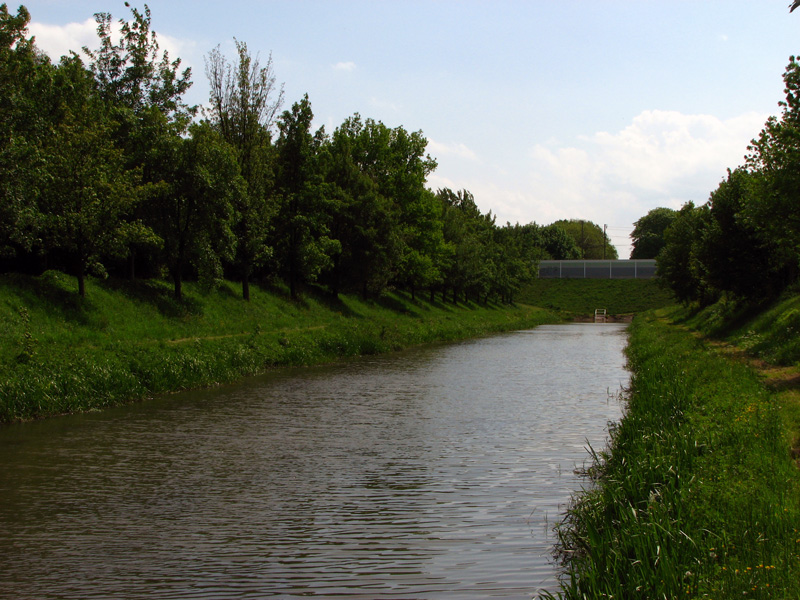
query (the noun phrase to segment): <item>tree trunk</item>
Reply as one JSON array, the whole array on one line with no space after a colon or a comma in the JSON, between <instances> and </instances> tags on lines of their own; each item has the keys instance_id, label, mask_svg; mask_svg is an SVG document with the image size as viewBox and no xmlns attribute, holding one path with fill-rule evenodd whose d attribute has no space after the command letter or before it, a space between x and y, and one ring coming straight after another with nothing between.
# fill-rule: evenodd
<instances>
[{"instance_id":1,"label":"tree trunk","mask_svg":"<svg viewBox=\"0 0 800 600\"><path fill-rule=\"evenodd\" d=\"M131 247L128 257L128 277L129 281L135 281L135 249Z\"/></svg>"},{"instance_id":2,"label":"tree trunk","mask_svg":"<svg viewBox=\"0 0 800 600\"><path fill-rule=\"evenodd\" d=\"M182 299L182 280L180 272L180 269L176 269L173 273L174 294L174 298L179 301L183 300Z\"/></svg>"},{"instance_id":3,"label":"tree trunk","mask_svg":"<svg viewBox=\"0 0 800 600\"><path fill-rule=\"evenodd\" d=\"M242 296L245 301L250 301L250 291L249 276L246 270L242 278Z\"/></svg>"},{"instance_id":4,"label":"tree trunk","mask_svg":"<svg viewBox=\"0 0 800 600\"><path fill-rule=\"evenodd\" d=\"M289 250L289 263L288 267L289 273L288 272L290 289L290 295L293 301L297 299L297 260L296 253L298 250L294 241L295 237L293 230L290 236L292 241Z\"/></svg>"},{"instance_id":5,"label":"tree trunk","mask_svg":"<svg viewBox=\"0 0 800 600\"><path fill-rule=\"evenodd\" d=\"M78 284L78 293L81 298L85 298L85 280L86 262L83 258L84 245L82 241L79 241L78 244L76 264L76 272Z\"/></svg>"},{"instance_id":6,"label":"tree trunk","mask_svg":"<svg viewBox=\"0 0 800 600\"><path fill-rule=\"evenodd\" d=\"M332 280L330 286L330 291L334 297L338 297L340 290L340 257L338 254L334 259Z\"/></svg>"}]
</instances>

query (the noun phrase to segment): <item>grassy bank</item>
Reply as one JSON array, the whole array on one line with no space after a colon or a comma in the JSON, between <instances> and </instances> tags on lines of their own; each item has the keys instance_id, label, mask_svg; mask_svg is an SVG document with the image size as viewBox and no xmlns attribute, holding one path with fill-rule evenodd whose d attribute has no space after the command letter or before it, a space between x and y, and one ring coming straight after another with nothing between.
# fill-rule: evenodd
<instances>
[{"instance_id":1,"label":"grassy bank","mask_svg":"<svg viewBox=\"0 0 800 600\"><path fill-rule=\"evenodd\" d=\"M767 305L752 307L740 302L724 300L696 312L686 308L675 311L672 317L675 321L691 328L711 338L735 345L752 356L779 366L800 365L800 294L798 289L792 289L779 299Z\"/></svg>"},{"instance_id":2,"label":"grassy bank","mask_svg":"<svg viewBox=\"0 0 800 600\"><path fill-rule=\"evenodd\" d=\"M559 320L552 312L524 305L510 306L432 303L397 294L370 303L348 295L335 298L308 293L299 301L291 301L282 289L253 288L251 303L242 302L236 285L227 284L210 293L188 283L183 303L173 300L169 286L161 282L88 281L85 301L74 293L74 280L54 271L38 277L0 275L0 423L94 409L148 397L157 393L228 382L275 366L307 365L355 355L379 353L430 342L461 339L499 331L530 327Z\"/></svg>"},{"instance_id":3,"label":"grassy bank","mask_svg":"<svg viewBox=\"0 0 800 600\"><path fill-rule=\"evenodd\" d=\"M635 319L630 331L629 359L633 374L626 416L613 431L609 449L595 456L595 463L587 475L596 483L576 500L559 530L560 548L566 569L563 598L800 598L800 470L797 463L798 433L800 429L800 395L790 385L771 389L751 364L709 346L694 333L665 319L688 320L688 314L677 310ZM740 321L740 328L751 331L761 320ZM695 326L710 320L695 315ZM781 345L775 335L771 348Z\"/></svg>"},{"instance_id":4,"label":"grassy bank","mask_svg":"<svg viewBox=\"0 0 800 600\"><path fill-rule=\"evenodd\" d=\"M519 301L572 315L593 315L596 308L606 308L611 315L627 315L674 304L672 293L657 284L657 280L616 279L612 280L588 279L536 279L516 296Z\"/></svg>"}]
</instances>

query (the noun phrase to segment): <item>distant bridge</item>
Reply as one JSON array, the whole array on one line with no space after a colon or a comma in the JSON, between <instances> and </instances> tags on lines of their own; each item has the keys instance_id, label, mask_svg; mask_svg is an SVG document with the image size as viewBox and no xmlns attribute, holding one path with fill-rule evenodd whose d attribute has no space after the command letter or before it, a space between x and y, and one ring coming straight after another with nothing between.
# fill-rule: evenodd
<instances>
[{"instance_id":1,"label":"distant bridge","mask_svg":"<svg viewBox=\"0 0 800 600\"><path fill-rule=\"evenodd\" d=\"M651 279L656 277L656 259L640 259L638 260L543 260L539 262L538 278L575 278L598 279Z\"/></svg>"}]
</instances>

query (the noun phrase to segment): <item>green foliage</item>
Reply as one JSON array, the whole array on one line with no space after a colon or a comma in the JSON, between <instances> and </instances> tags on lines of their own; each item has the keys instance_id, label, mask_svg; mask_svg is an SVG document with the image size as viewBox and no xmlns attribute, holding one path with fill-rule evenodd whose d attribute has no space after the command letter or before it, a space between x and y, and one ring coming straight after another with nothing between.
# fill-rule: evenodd
<instances>
[{"instance_id":1,"label":"green foliage","mask_svg":"<svg viewBox=\"0 0 800 600\"><path fill-rule=\"evenodd\" d=\"M759 135L748 148L747 167L754 175L754 193L751 201L743 211L743 215L771 241L775 249L776 261L791 263L795 270L800 262L800 217L797 210L800 179L798 172L800 165L800 64L793 55L783 75L786 99L778 104L783 108L781 118L770 117Z\"/></svg>"},{"instance_id":2,"label":"green foliage","mask_svg":"<svg viewBox=\"0 0 800 600\"><path fill-rule=\"evenodd\" d=\"M164 242L164 251L173 281L175 298L181 299L184 270L191 260L198 269L201 278L210 283L222 279L222 261L232 257L235 240L231 231L232 205L243 192L243 183L233 149L206 122L191 126L189 138L176 140L174 186L168 189L155 208L159 214L155 227Z\"/></svg>"},{"instance_id":3,"label":"green foliage","mask_svg":"<svg viewBox=\"0 0 800 600\"><path fill-rule=\"evenodd\" d=\"M776 251L774 242L764 236L743 214L752 197L753 176L742 168L729 173L728 177L711 195L708 204L708 217L702 229L697 251L697 260L701 264L708 286L718 290L730 292L739 297L749 297L755 300L765 297L773 297L782 287L780 267L773 262Z\"/></svg>"},{"instance_id":4,"label":"green foliage","mask_svg":"<svg viewBox=\"0 0 800 600\"><path fill-rule=\"evenodd\" d=\"M618 259L618 254L616 249L610 242L603 229L598 225L590 221L578 219L556 221L554 224L560 227L574 240L575 244L580 250L582 255L577 258L588 259Z\"/></svg>"},{"instance_id":5,"label":"green foliage","mask_svg":"<svg viewBox=\"0 0 800 600\"><path fill-rule=\"evenodd\" d=\"M317 132L316 137L311 131L313 114L307 94L301 101L293 104L291 110L286 111L278 118L279 137L276 143L277 157L277 184L280 201L275 238L279 264L288 279L292 297L297 298L300 283L315 281L322 270L330 266L339 247L329 236L329 214L325 209L325 201L323 179L318 151L324 140L324 131Z\"/></svg>"},{"instance_id":6,"label":"green foliage","mask_svg":"<svg viewBox=\"0 0 800 600\"><path fill-rule=\"evenodd\" d=\"M210 123L234 149L246 187L234 203L234 232L237 238L235 264L242 280L242 292L245 300L249 300L249 280L254 270L264 265L272 255L272 248L267 244L273 218L278 211L274 177L276 154L272 145L271 130L273 120L283 101L283 88L276 92L271 56L264 68L250 54L245 43L236 41L238 63L230 64L217 47L210 52L206 60L206 72L210 85Z\"/></svg>"},{"instance_id":7,"label":"green foliage","mask_svg":"<svg viewBox=\"0 0 800 600\"><path fill-rule=\"evenodd\" d=\"M491 264L487 259L491 254L492 232L494 228L494 218L490 213L483 215L475 203L474 196L466 190L455 192L446 188L438 191L438 196L442 204L444 241L452 248L449 261L445 263L443 270L445 282L451 289L454 301L460 293L475 294L480 297L490 290Z\"/></svg>"},{"instance_id":8,"label":"green foliage","mask_svg":"<svg viewBox=\"0 0 800 600\"><path fill-rule=\"evenodd\" d=\"M37 198L41 184L46 178L46 160L43 148L50 131L50 112L53 107L52 89L54 69L47 57L37 52L32 39L27 37L27 25L31 17L24 6L20 6L16 15L9 13L5 3L0 8L0 256L14 256L18 251L27 252L34 248L39 240Z\"/></svg>"},{"instance_id":9,"label":"green foliage","mask_svg":"<svg viewBox=\"0 0 800 600\"><path fill-rule=\"evenodd\" d=\"M541 229L541 247L544 252L541 257L542 259L565 260L574 260L582 258L582 251L578 246L574 238L558 223L554 223Z\"/></svg>"},{"instance_id":10,"label":"green foliage","mask_svg":"<svg viewBox=\"0 0 800 600\"><path fill-rule=\"evenodd\" d=\"M634 229L631 234L632 246L631 259L655 259L664 245L664 233L677 216L676 211L668 208L657 208L650 211L634 223Z\"/></svg>"},{"instance_id":11,"label":"green foliage","mask_svg":"<svg viewBox=\"0 0 800 600\"><path fill-rule=\"evenodd\" d=\"M657 272L660 280L670 287L678 300L685 303L703 299L705 290L699 269L699 265L695 259L696 253L696 246L701 236L702 224L705 214L705 208L696 208L692 202L688 202L679 212L675 219L666 230L664 234L665 245L660 252L657 259Z\"/></svg>"},{"instance_id":12,"label":"green foliage","mask_svg":"<svg viewBox=\"0 0 800 600\"><path fill-rule=\"evenodd\" d=\"M342 287L358 289L365 295L379 295L392 283L414 290L421 287L429 287L442 279L437 260L443 251L443 234L438 201L425 186L426 177L435 167L435 161L425 154L427 142L420 132L409 133L402 126L392 129L371 119L364 120L357 114L344 122L322 146L322 166L334 216L329 224L330 231L341 243L341 253L335 257L329 277L335 290Z\"/></svg>"},{"instance_id":13,"label":"green foliage","mask_svg":"<svg viewBox=\"0 0 800 600\"><path fill-rule=\"evenodd\" d=\"M194 111L182 101L182 95L191 87L191 69L186 69L179 74L181 59L170 61L167 51L160 52L156 34L151 28L151 13L146 4L144 14L135 8L131 8L132 20L119 20L121 39L116 43L112 31L112 16L108 13L97 13L95 17L101 48L94 50L84 47L83 51L90 60L90 70L101 92L109 103L137 114L155 107L172 122L181 123L185 127Z\"/></svg>"}]
</instances>

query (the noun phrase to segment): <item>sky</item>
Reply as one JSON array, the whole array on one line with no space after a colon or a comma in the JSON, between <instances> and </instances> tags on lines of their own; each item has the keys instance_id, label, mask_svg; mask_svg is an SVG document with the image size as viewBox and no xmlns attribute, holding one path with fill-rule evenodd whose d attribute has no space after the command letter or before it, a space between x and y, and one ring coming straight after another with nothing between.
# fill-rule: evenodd
<instances>
[{"instance_id":1,"label":"sky","mask_svg":"<svg viewBox=\"0 0 800 600\"><path fill-rule=\"evenodd\" d=\"M151 0L152 26L163 49L192 69L193 86L185 98L191 104L205 104L209 93L203 58L216 46L233 61L235 39L245 43L263 67L271 55L276 79L285 86L285 110L308 93L315 116L314 126L330 132L355 113L409 131L421 131L438 166L428 179L429 188L469 189L483 213L491 211L499 223L548 224L560 219L587 219L605 228L621 259L629 256L633 223L656 207L680 208L686 202L704 203L730 170L743 164L749 141L758 136L768 116L781 114L778 102L784 98L782 76L791 55L800 53L800 10L790 14L787 0L229 0ZM33 0L23 3L31 14L29 32L53 59L81 47L98 48L94 13L110 12L115 20L131 18L123 0ZM145 4L130 0L140 10Z\"/></svg>"}]
</instances>

